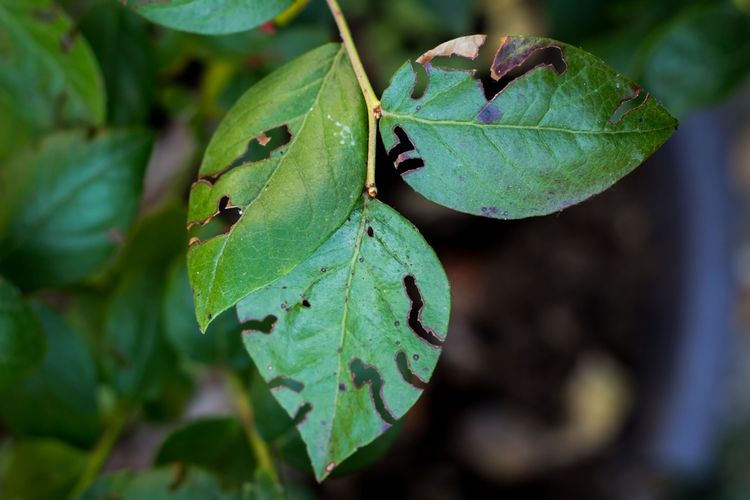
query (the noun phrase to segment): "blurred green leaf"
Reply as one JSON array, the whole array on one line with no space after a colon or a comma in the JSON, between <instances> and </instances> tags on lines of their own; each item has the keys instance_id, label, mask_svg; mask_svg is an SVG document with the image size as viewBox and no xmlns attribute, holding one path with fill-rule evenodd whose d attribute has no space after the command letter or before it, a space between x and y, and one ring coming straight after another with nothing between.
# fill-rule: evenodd
<instances>
[{"instance_id":1,"label":"blurred green leaf","mask_svg":"<svg viewBox=\"0 0 750 500\"><path fill-rule=\"evenodd\" d=\"M272 19L292 5L293 0L174 0L167 3L136 0L124 0L125 4L129 4L139 13L152 21L177 30L207 34L221 34L232 33L247 30L260 25Z\"/></svg>"},{"instance_id":2,"label":"blurred green leaf","mask_svg":"<svg viewBox=\"0 0 750 500\"><path fill-rule=\"evenodd\" d=\"M402 146L394 165L405 181L419 193L436 203L470 214L502 219L513 219L553 213L580 202L606 189L639 165L671 136L678 123L651 96L641 95L636 84L619 74L600 60L576 47L545 38L512 36L504 38L492 65L492 78L499 80L542 51L555 52L560 58L557 68L551 64L539 65L516 78L489 101L472 73L431 65L432 57L448 56L453 52L441 53L448 45L439 46L434 54L425 54L418 62L427 73L428 84L425 92L416 98L411 96L417 75L409 61L397 71L383 95L380 129L387 151ZM447 42L463 45L466 55L475 55L485 40L480 35ZM407 160L415 162L407 169Z\"/></svg>"},{"instance_id":3,"label":"blurred green leaf","mask_svg":"<svg viewBox=\"0 0 750 500\"><path fill-rule=\"evenodd\" d=\"M42 361L45 353L45 340L41 327L27 304L12 284L0 276L0 387L8 385L30 371Z\"/></svg>"},{"instance_id":4,"label":"blurred green leaf","mask_svg":"<svg viewBox=\"0 0 750 500\"><path fill-rule=\"evenodd\" d=\"M0 270L22 287L35 288L73 283L96 271L113 253L135 214L142 188L142 179L151 147L151 136L141 131L110 131L88 139L82 131L58 133L49 137L36 149L19 156L4 169L0 170L0 247Z\"/></svg>"},{"instance_id":5,"label":"blurred green leaf","mask_svg":"<svg viewBox=\"0 0 750 500\"><path fill-rule=\"evenodd\" d=\"M11 454L5 476L3 497L8 499L39 500L64 499L74 486L84 469L88 457L84 452L59 441L48 439L20 441L11 448Z\"/></svg>"},{"instance_id":6,"label":"blurred green leaf","mask_svg":"<svg viewBox=\"0 0 750 500\"><path fill-rule=\"evenodd\" d=\"M0 407L0 414L8 428L16 434L58 438L80 446L90 446L95 440L99 431L99 419L96 395L97 385L95 366L91 353L81 336L67 325L62 318L46 306L35 304L34 309L46 337L47 350L41 365L18 382L0 391L0 398L4 402Z\"/></svg>"},{"instance_id":7,"label":"blurred green leaf","mask_svg":"<svg viewBox=\"0 0 750 500\"><path fill-rule=\"evenodd\" d=\"M654 35L645 48L640 65L640 70L645 87L664 103L671 112L678 116L683 116L696 109L717 103L745 80L750 72L750 17L733 6L722 3L717 5L700 6L687 10Z\"/></svg>"},{"instance_id":8,"label":"blurred green leaf","mask_svg":"<svg viewBox=\"0 0 750 500\"><path fill-rule=\"evenodd\" d=\"M200 331L195 317L193 297L188 277L186 260L181 256L170 267L168 274L164 301L163 316L165 331L175 350L191 361L216 366L227 365L238 371L245 370L251 366L251 360L241 343L241 328L233 310L225 311L210 325L205 334Z\"/></svg>"},{"instance_id":9,"label":"blurred green leaf","mask_svg":"<svg viewBox=\"0 0 750 500\"><path fill-rule=\"evenodd\" d=\"M156 85L155 72L155 63L151 41L147 33L145 21L128 9L115 2L108 1L92 8L80 22L80 29L91 45L101 67L107 92L107 122L114 125L127 125L143 123L148 117Z\"/></svg>"},{"instance_id":10,"label":"blurred green leaf","mask_svg":"<svg viewBox=\"0 0 750 500\"><path fill-rule=\"evenodd\" d=\"M287 498L280 484L273 479L266 471L258 470L252 483L246 485L241 496L243 500L284 500ZM296 496L294 500L299 500Z\"/></svg>"},{"instance_id":11,"label":"blurred green leaf","mask_svg":"<svg viewBox=\"0 0 750 500\"><path fill-rule=\"evenodd\" d=\"M170 434L162 444L156 455L155 466L175 463L198 466L215 474L228 485L238 486L253 479L255 468L253 456L240 421L233 417L219 417L215 418L207 418L190 422Z\"/></svg>"},{"instance_id":12,"label":"blurred green leaf","mask_svg":"<svg viewBox=\"0 0 750 500\"><path fill-rule=\"evenodd\" d=\"M246 331L243 340L259 371L287 413L294 418L307 447L317 480L322 480L359 448L368 444L389 429L419 398L436 365L447 328L450 303L449 284L437 257L415 228L386 204L367 198L361 201L341 228L308 259L282 278L251 294L238 303L237 311Z\"/></svg>"},{"instance_id":13,"label":"blurred green leaf","mask_svg":"<svg viewBox=\"0 0 750 500\"><path fill-rule=\"evenodd\" d=\"M0 5L0 124L0 130L13 130L15 138L13 142L0 140L0 160L27 139L34 139L58 125L98 125L104 120L104 88L96 61L85 39L78 35L72 22L60 8L50 0L4 0Z\"/></svg>"},{"instance_id":14,"label":"blurred green leaf","mask_svg":"<svg viewBox=\"0 0 750 500\"><path fill-rule=\"evenodd\" d=\"M103 362L108 376L118 393L129 402L144 401L158 396L171 370L176 369L174 355L163 336L161 321L161 299L163 287L163 276L149 269L137 269L124 277L113 293L104 328L101 350L104 356Z\"/></svg>"},{"instance_id":15,"label":"blurred green leaf","mask_svg":"<svg viewBox=\"0 0 750 500\"><path fill-rule=\"evenodd\" d=\"M331 44L316 49L281 68L248 90L219 126L206 151L200 171L200 179L191 190L188 221L193 225L206 223L221 212L223 206L239 209L239 219L226 233L192 245L188 251L188 266L199 325L205 330L212 319L252 291L283 275L311 254L346 218L363 188L367 147L365 109L363 98L350 63L342 46ZM305 229L305 238L290 238L302 225Z\"/></svg>"},{"instance_id":16,"label":"blurred green leaf","mask_svg":"<svg viewBox=\"0 0 750 500\"><path fill-rule=\"evenodd\" d=\"M239 500L239 494L223 491L218 480L213 476L198 469L188 471L184 476L171 469L163 467L140 473L124 472L101 476L81 498L81 500L192 500Z\"/></svg>"}]
</instances>

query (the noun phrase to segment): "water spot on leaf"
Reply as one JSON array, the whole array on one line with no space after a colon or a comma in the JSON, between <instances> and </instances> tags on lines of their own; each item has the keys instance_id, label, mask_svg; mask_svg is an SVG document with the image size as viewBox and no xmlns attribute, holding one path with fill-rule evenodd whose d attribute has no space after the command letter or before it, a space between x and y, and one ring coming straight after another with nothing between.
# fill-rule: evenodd
<instances>
[{"instance_id":1,"label":"water spot on leaf","mask_svg":"<svg viewBox=\"0 0 750 500\"><path fill-rule=\"evenodd\" d=\"M387 408L382 394L384 382L378 370L373 366L365 364L360 358L354 358L349 365L353 382L356 388L360 389L365 385L369 385L370 393L375 409L383 420L392 425L396 420Z\"/></svg>"},{"instance_id":2,"label":"water spot on leaf","mask_svg":"<svg viewBox=\"0 0 750 500\"><path fill-rule=\"evenodd\" d=\"M411 305L408 315L408 323L411 330L418 336L432 346L437 347L441 347L444 341L433 331L422 324L421 318L421 314L424 306L424 302L422 296L415 279L413 275L406 275L403 280L405 289Z\"/></svg>"}]
</instances>

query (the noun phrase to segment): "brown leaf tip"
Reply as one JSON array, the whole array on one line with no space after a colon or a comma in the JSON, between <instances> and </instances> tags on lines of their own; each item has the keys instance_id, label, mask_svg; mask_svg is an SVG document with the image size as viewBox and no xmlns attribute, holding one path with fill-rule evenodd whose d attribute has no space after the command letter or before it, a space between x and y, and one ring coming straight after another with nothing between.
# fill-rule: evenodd
<instances>
[{"instance_id":1,"label":"brown leaf tip","mask_svg":"<svg viewBox=\"0 0 750 500\"><path fill-rule=\"evenodd\" d=\"M486 35L480 34L461 37L445 42L426 52L417 59L418 63L424 65L429 63L436 57L449 57L453 55L470 59L474 59L478 56L480 48L483 46L486 40Z\"/></svg>"}]
</instances>

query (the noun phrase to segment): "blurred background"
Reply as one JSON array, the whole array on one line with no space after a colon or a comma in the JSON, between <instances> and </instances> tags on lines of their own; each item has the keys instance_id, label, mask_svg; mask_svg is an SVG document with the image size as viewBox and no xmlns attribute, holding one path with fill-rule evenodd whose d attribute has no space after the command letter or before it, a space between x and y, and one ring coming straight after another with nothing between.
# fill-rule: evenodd
<instances>
[{"instance_id":1,"label":"blurred background","mask_svg":"<svg viewBox=\"0 0 750 500\"><path fill-rule=\"evenodd\" d=\"M184 261L187 194L212 131L239 96L267 73L314 47L338 38L324 1L314 0L296 15L239 35L208 37L159 28L114 1L63 0L38 16L69 16L66 32L83 38L96 58L106 96L105 124L60 113L50 92L27 90L28 106L19 112L12 77L13 33L0 23L0 168L26 160L23 152L56 130L99 125L115 129L148 128L156 139L130 219L109 234L110 246L89 272L52 280L35 277L37 262L22 267L24 255L0 250L0 270L24 295L48 342L41 365L15 384L0 388L0 489L7 498L62 498L73 489L95 450L112 450L103 460L105 472L152 470L149 484L165 485L189 468L226 488L245 481L253 463L236 416L237 386L253 403L259 431L278 455L282 481L293 498L350 499L400 498L448 500L470 498L537 499L750 499L750 80L750 5L749 1L599 0L340 0L376 91L381 92L397 67L450 37L487 32L489 50L477 64L480 77L486 75L492 51L503 34L543 34L587 49L650 90L681 122L676 135L644 165L607 192L557 215L518 221L487 220L450 211L421 198L397 177L385 150L379 145L378 187L381 197L418 226L444 263L454 293L450 334L431 384L403 422L341 467L337 477L315 485L296 431L258 377L239 341L239 327L230 315L220 318L205 337L197 333ZM14 239L8 220L27 208L3 202L19 177L5 175L0 192L0 246ZM241 380L239 386L225 383L228 370ZM89 498L96 496L106 478L95 483Z\"/></svg>"}]
</instances>

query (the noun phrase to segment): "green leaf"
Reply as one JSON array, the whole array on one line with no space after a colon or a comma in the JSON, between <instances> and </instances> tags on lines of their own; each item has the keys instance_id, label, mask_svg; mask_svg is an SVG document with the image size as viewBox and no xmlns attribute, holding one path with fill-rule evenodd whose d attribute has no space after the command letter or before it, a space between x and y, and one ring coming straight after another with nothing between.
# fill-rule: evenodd
<instances>
[{"instance_id":1,"label":"green leaf","mask_svg":"<svg viewBox=\"0 0 750 500\"><path fill-rule=\"evenodd\" d=\"M99 427L96 372L93 358L83 338L66 324L62 318L45 306L35 304L35 311L46 338L47 349L45 357L38 368L16 383L0 391L0 398L4 402L0 407L0 414L8 428L16 434L58 438L82 446L90 446L98 435Z\"/></svg>"},{"instance_id":2,"label":"green leaf","mask_svg":"<svg viewBox=\"0 0 750 500\"><path fill-rule=\"evenodd\" d=\"M0 388L16 380L40 363L45 353L45 342L41 327L32 312L19 293L11 284L0 276Z\"/></svg>"},{"instance_id":3,"label":"green leaf","mask_svg":"<svg viewBox=\"0 0 750 500\"><path fill-rule=\"evenodd\" d=\"M299 500L299 498L285 495L284 491L280 484L265 471L259 469L256 474L253 483L246 484L242 494L242 500L285 500L288 498L295 498L295 500Z\"/></svg>"},{"instance_id":4,"label":"green leaf","mask_svg":"<svg viewBox=\"0 0 750 500\"><path fill-rule=\"evenodd\" d=\"M59 441L48 439L22 441L16 444L12 449L3 487L3 498L13 499L34 500L63 499L71 491L85 467L87 456L84 452Z\"/></svg>"},{"instance_id":5,"label":"green leaf","mask_svg":"<svg viewBox=\"0 0 750 500\"><path fill-rule=\"evenodd\" d=\"M414 404L432 373L440 353L448 323L450 296L447 278L433 252L414 227L390 208L375 199L358 205L345 224L312 256L287 275L244 299L236 306L245 330L245 344L262 376L274 390L275 396L290 416L294 416L307 447L316 477L321 480L346 458L387 430Z\"/></svg>"},{"instance_id":6,"label":"green leaf","mask_svg":"<svg viewBox=\"0 0 750 500\"><path fill-rule=\"evenodd\" d=\"M240 326L235 315L228 311L220 315L208 328L205 334L201 333L195 319L193 298L188 277L186 261L182 256L171 265L167 277L167 282L164 300L163 317L165 332L175 350L191 361L210 365L227 365L239 371L249 368L251 363L242 346Z\"/></svg>"},{"instance_id":7,"label":"green leaf","mask_svg":"<svg viewBox=\"0 0 750 500\"><path fill-rule=\"evenodd\" d=\"M106 499L129 500L223 500L238 499L240 495L222 491L219 481L213 476L200 470L192 470L182 477L174 471L164 467L140 473L123 472L101 476L81 498L81 500L99 500Z\"/></svg>"},{"instance_id":8,"label":"green leaf","mask_svg":"<svg viewBox=\"0 0 750 500\"><path fill-rule=\"evenodd\" d=\"M120 125L137 124L148 118L156 84L155 73L156 66L153 51L153 44L148 35L145 20L115 2L105 2L93 7L80 22L80 29L90 43L101 66L107 93L107 119L110 124Z\"/></svg>"},{"instance_id":9,"label":"green leaf","mask_svg":"<svg viewBox=\"0 0 750 500\"><path fill-rule=\"evenodd\" d=\"M173 0L169 2L155 2L144 0L125 0L125 4L129 4L138 12L152 21L177 30L206 34L227 34L247 30L260 25L272 19L282 12L292 4L294 0Z\"/></svg>"},{"instance_id":10,"label":"green leaf","mask_svg":"<svg viewBox=\"0 0 750 500\"><path fill-rule=\"evenodd\" d=\"M61 285L76 282L97 270L113 253L122 234L130 224L136 212L142 187L142 178L151 147L151 137L143 131L106 132L89 139L83 132L63 132L48 137L39 148L19 156L0 173L0 271L23 287L30 288Z\"/></svg>"},{"instance_id":11,"label":"green leaf","mask_svg":"<svg viewBox=\"0 0 750 500\"><path fill-rule=\"evenodd\" d=\"M746 79L750 71L750 17L730 5L721 4L696 7L688 10L665 27L650 41L641 65L644 82L677 116L682 116L701 107L717 103Z\"/></svg>"},{"instance_id":12,"label":"green leaf","mask_svg":"<svg viewBox=\"0 0 750 500\"><path fill-rule=\"evenodd\" d=\"M149 269L136 270L124 277L113 293L104 328L101 350L104 354L103 361L105 371L119 395L130 401L142 401L157 397L162 386L169 377L169 371L175 369L174 355L163 336L161 321L161 299L163 287L163 278L160 274Z\"/></svg>"},{"instance_id":13,"label":"green leaf","mask_svg":"<svg viewBox=\"0 0 750 500\"><path fill-rule=\"evenodd\" d=\"M347 217L363 188L367 147L365 106L354 72L343 48L338 45L330 44L314 50L279 69L247 91L222 122L207 149L200 171L200 178L191 191L188 219L191 225L204 224L220 213L231 210L240 218L226 233L202 242L193 241L188 253L188 265L199 325L204 330L213 318L253 291L284 275L313 253Z\"/></svg>"},{"instance_id":14,"label":"green leaf","mask_svg":"<svg viewBox=\"0 0 750 500\"><path fill-rule=\"evenodd\" d=\"M255 467L253 455L241 424L238 419L231 417L218 417L193 421L170 434L162 444L157 453L155 461L156 466L174 463L181 463L187 465L194 465L210 471L219 476L230 485L239 486L253 478Z\"/></svg>"},{"instance_id":15,"label":"green leaf","mask_svg":"<svg viewBox=\"0 0 750 500\"><path fill-rule=\"evenodd\" d=\"M512 81L489 101L472 73L433 66L432 58L454 55L475 58L484 42L485 36L477 35L447 42L417 59L427 72L428 84L423 96L412 98L416 75L409 62L396 72L382 99L383 115L380 128L386 148L398 156L395 161L397 170L416 191L435 202L466 213L506 219L542 215L561 210L602 191L631 171L660 146L675 130L676 122L662 107L636 85L593 56L577 48L548 39L533 37L504 37L491 69L494 80L504 78L541 56L543 62Z\"/></svg>"},{"instance_id":16,"label":"green leaf","mask_svg":"<svg viewBox=\"0 0 750 500\"><path fill-rule=\"evenodd\" d=\"M18 120L14 125L18 138L32 139L58 125L99 125L104 119L104 96L103 85L96 61L86 41L77 33L72 22L60 8L49 0L4 0L0 5L0 111L0 121L4 121L6 113ZM0 150L0 159L7 152Z\"/></svg>"}]
</instances>

